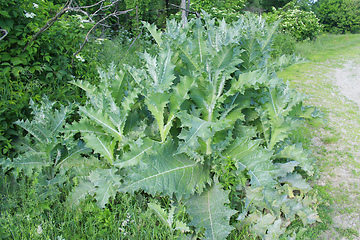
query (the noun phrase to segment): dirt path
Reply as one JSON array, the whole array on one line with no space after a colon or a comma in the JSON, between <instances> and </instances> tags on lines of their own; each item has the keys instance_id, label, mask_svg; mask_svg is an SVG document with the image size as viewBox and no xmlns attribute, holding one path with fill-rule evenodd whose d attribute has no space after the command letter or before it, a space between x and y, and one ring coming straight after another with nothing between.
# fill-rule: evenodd
<instances>
[{"instance_id":1,"label":"dirt path","mask_svg":"<svg viewBox=\"0 0 360 240\"><path fill-rule=\"evenodd\" d=\"M359 119L360 115L360 59L350 59L346 60L340 60L340 66L334 68L330 66L335 63L329 61L330 71L326 74L329 78L330 84L335 85L331 94L334 98L328 100L332 107L335 111L329 115L329 125L336 131L332 134L340 134L339 140L331 144L321 144L320 146L328 152L335 165L329 164L329 167L325 167L324 175L319 179L318 184L327 184L331 186L331 193L336 195L335 200L333 220L334 224L332 229L323 234L325 239L339 239L339 229L348 230L353 230L358 236L352 236L353 239L360 239L360 152L359 148L360 144L360 123ZM345 236L340 239L347 239Z\"/></svg>"},{"instance_id":2,"label":"dirt path","mask_svg":"<svg viewBox=\"0 0 360 240\"><path fill-rule=\"evenodd\" d=\"M335 84L340 88L341 92L344 96L350 100L354 101L360 107L360 63L353 60L348 60L348 61L344 63L342 67L335 70Z\"/></svg>"},{"instance_id":3,"label":"dirt path","mask_svg":"<svg viewBox=\"0 0 360 240\"><path fill-rule=\"evenodd\" d=\"M307 63L290 71L297 72L297 78L291 81L295 88L300 91L312 96L306 104L319 107L326 115L327 124L319 126L313 126L312 139L313 156L317 158L319 169L319 178L315 183L328 193L333 201L325 203L333 210L331 214L333 223L330 229L324 232L319 239L360 239L360 49L354 49L359 52L359 57L350 59L348 57L340 56L335 59L317 63Z\"/></svg>"}]
</instances>

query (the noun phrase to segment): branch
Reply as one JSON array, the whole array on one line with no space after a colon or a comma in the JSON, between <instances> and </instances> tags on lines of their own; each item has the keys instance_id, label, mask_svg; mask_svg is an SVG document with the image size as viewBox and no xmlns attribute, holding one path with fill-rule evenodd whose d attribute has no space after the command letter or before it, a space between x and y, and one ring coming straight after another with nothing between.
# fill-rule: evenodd
<instances>
[{"instance_id":1,"label":"branch","mask_svg":"<svg viewBox=\"0 0 360 240\"><path fill-rule=\"evenodd\" d=\"M8 31L4 29L0 29L0 31L4 33L4 35L0 37L0 41L5 38L8 34Z\"/></svg>"},{"instance_id":2,"label":"branch","mask_svg":"<svg viewBox=\"0 0 360 240\"><path fill-rule=\"evenodd\" d=\"M182 10L196 15L197 18L200 18L201 17L199 12L195 12L187 9L185 8L181 8L183 7L170 3L168 4L178 8Z\"/></svg>"},{"instance_id":3,"label":"branch","mask_svg":"<svg viewBox=\"0 0 360 240\"><path fill-rule=\"evenodd\" d=\"M62 9L51 19L35 34L32 37L28 43L27 41L27 43L22 51L24 52L30 44L31 43L42 33L44 32L52 26L57 20L59 18L66 12L70 9L70 5L71 5L73 0L68 0Z\"/></svg>"},{"instance_id":4,"label":"branch","mask_svg":"<svg viewBox=\"0 0 360 240\"><path fill-rule=\"evenodd\" d=\"M135 42L141 35L143 31L143 28L142 28L140 33L138 35L132 42L124 55L123 59L126 55L127 55L129 51Z\"/></svg>"},{"instance_id":5,"label":"branch","mask_svg":"<svg viewBox=\"0 0 360 240\"><path fill-rule=\"evenodd\" d=\"M90 34L95 27L105 20L111 16L115 16L125 14L131 11L133 11L133 9L128 9L130 10L121 11L117 11L110 14L105 17L96 23L94 25L88 32L85 37L85 39L83 43L78 50L73 54L74 58L77 54L79 54L88 41L89 34ZM73 60L75 59L72 59L72 63L73 65Z\"/></svg>"}]
</instances>

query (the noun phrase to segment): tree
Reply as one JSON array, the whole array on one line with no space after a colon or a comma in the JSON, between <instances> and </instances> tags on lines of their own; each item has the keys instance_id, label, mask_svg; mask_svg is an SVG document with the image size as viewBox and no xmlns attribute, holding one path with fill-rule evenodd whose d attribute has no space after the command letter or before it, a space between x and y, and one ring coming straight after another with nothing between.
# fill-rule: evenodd
<instances>
[{"instance_id":1,"label":"tree","mask_svg":"<svg viewBox=\"0 0 360 240\"><path fill-rule=\"evenodd\" d=\"M324 25L324 29L329 32L342 34L347 33L360 33L360 0L319 0L315 5L314 10L320 20L320 22Z\"/></svg>"}]
</instances>

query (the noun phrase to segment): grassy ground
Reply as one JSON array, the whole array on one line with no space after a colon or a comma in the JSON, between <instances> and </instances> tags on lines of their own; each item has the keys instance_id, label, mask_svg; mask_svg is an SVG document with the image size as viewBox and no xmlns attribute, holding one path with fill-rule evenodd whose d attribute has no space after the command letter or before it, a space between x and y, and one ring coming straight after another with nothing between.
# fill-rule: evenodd
<instances>
[{"instance_id":1,"label":"grassy ground","mask_svg":"<svg viewBox=\"0 0 360 240\"><path fill-rule=\"evenodd\" d=\"M360 66L360 35L345 35L339 36L323 35L314 43L304 43L297 45L297 52L311 61L309 62L292 66L280 73L280 77L290 81L291 85L299 91L311 95L306 104L318 106L326 115L326 124L321 124L314 122L307 122L307 128L301 131L302 139L313 152L313 156L317 159L318 167L318 178L314 183L314 187L322 199L322 203L319 208L319 213L323 222L313 226L298 237L302 239L360 239L360 187L360 113L359 106L345 97L336 84L335 76L337 71L345 69L346 64L350 61L356 66ZM360 88L358 84L353 88Z\"/></svg>"}]
</instances>

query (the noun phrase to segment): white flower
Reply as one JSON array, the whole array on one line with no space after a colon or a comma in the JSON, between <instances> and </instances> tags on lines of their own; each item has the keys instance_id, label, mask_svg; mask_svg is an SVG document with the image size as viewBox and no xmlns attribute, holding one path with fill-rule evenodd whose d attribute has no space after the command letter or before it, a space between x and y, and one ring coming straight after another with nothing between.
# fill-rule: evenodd
<instances>
[{"instance_id":1,"label":"white flower","mask_svg":"<svg viewBox=\"0 0 360 240\"><path fill-rule=\"evenodd\" d=\"M34 3L33 2L33 7L36 8L38 8L38 4Z\"/></svg>"},{"instance_id":2,"label":"white flower","mask_svg":"<svg viewBox=\"0 0 360 240\"><path fill-rule=\"evenodd\" d=\"M76 57L79 61L84 62L85 60L82 56L78 55L76 55Z\"/></svg>"},{"instance_id":3,"label":"white flower","mask_svg":"<svg viewBox=\"0 0 360 240\"><path fill-rule=\"evenodd\" d=\"M43 231L41 225L39 225L37 229L37 233L40 234L42 234Z\"/></svg>"},{"instance_id":4,"label":"white flower","mask_svg":"<svg viewBox=\"0 0 360 240\"><path fill-rule=\"evenodd\" d=\"M36 14L31 12L32 13L29 13L25 11L25 17L28 18L34 18L32 17L36 16Z\"/></svg>"}]
</instances>

